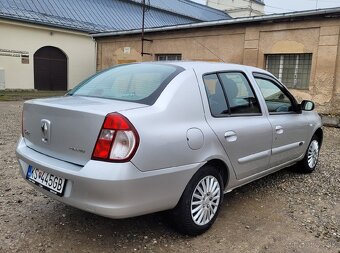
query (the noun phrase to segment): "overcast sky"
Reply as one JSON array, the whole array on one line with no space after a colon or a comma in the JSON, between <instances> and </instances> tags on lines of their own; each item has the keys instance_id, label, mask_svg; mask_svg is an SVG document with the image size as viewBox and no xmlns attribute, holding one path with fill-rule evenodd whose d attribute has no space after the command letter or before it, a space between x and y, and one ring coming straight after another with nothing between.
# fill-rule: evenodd
<instances>
[{"instance_id":1,"label":"overcast sky","mask_svg":"<svg viewBox=\"0 0 340 253\"><path fill-rule=\"evenodd\" d=\"M325 8L340 7L340 0L286 0L265 0L266 8L265 7L266 14L277 13L296 11L315 9L316 9L316 3L318 8ZM203 0L191 0L197 2L202 3L206 2ZM234 0L237 1L244 1L242 0Z\"/></svg>"}]
</instances>

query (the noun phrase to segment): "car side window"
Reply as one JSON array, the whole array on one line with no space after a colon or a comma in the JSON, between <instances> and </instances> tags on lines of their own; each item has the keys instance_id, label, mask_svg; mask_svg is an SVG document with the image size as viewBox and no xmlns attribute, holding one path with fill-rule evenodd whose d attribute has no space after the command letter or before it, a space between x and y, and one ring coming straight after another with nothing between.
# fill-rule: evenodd
<instances>
[{"instance_id":1,"label":"car side window","mask_svg":"<svg viewBox=\"0 0 340 253\"><path fill-rule=\"evenodd\" d=\"M255 77L255 79L262 93L266 103L269 113L279 113L290 112L294 111L293 103L292 102L290 98L280 89L276 83L270 80L261 78Z\"/></svg>"},{"instance_id":2,"label":"car side window","mask_svg":"<svg viewBox=\"0 0 340 253\"><path fill-rule=\"evenodd\" d=\"M228 72L226 73L220 73L219 76L226 94L228 103L230 110L230 114L256 114L261 113L260 107L257 99L252 89L248 80L242 73L238 72Z\"/></svg>"},{"instance_id":3,"label":"car side window","mask_svg":"<svg viewBox=\"0 0 340 253\"><path fill-rule=\"evenodd\" d=\"M203 78L204 82L206 91L208 98L210 108L212 116L220 116L229 112L228 107L223 91L222 87L218 78L216 74L211 74L203 76Z\"/></svg>"}]
</instances>

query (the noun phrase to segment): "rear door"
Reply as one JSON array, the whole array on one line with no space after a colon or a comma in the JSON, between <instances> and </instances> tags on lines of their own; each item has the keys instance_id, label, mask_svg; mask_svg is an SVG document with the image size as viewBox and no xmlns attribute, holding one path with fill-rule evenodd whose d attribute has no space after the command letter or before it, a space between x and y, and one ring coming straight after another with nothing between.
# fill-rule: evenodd
<instances>
[{"instance_id":1,"label":"rear door","mask_svg":"<svg viewBox=\"0 0 340 253\"><path fill-rule=\"evenodd\" d=\"M306 129L308 129L308 123L306 117L301 113L299 111L297 103L293 96L288 91L288 90L275 79L270 76L262 74L254 74L255 79L264 97L268 110L269 115L268 117L273 129L273 134L272 155L270 161L270 167L274 167L281 164L291 161L301 156L305 152L307 143L306 142Z\"/></svg>"},{"instance_id":2,"label":"rear door","mask_svg":"<svg viewBox=\"0 0 340 253\"><path fill-rule=\"evenodd\" d=\"M254 91L245 73L241 72L231 71L232 72L214 73L204 75L203 78L210 108L210 115L208 112L207 119L209 124L217 136L234 168L235 173L238 179L242 179L268 169L272 142L272 129L267 117L263 114Z\"/></svg>"}]
</instances>

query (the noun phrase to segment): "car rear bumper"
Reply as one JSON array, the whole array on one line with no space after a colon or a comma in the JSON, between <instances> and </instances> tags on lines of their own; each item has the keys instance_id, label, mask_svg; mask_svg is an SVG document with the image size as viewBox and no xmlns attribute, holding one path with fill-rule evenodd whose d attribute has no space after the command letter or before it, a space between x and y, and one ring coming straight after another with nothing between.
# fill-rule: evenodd
<instances>
[{"instance_id":1,"label":"car rear bumper","mask_svg":"<svg viewBox=\"0 0 340 253\"><path fill-rule=\"evenodd\" d=\"M126 218L169 209L175 207L181 196L188 182L195 173L203 164L199 163L171 168L162 169L146 172L142 172L135 167L131 162L123 163L111 163L91 160L83 166L77 165L56 159L37 152L26 146L22 137L18 143L16 151L20 166L20 173L25 179L29 165L53 174L53 175L65 178L67 181L63 197L60 197L33 184L28 181L27 182L43 193L59 201L77 208L100 215L112 218Z\"/></svg>"}]
</instances>

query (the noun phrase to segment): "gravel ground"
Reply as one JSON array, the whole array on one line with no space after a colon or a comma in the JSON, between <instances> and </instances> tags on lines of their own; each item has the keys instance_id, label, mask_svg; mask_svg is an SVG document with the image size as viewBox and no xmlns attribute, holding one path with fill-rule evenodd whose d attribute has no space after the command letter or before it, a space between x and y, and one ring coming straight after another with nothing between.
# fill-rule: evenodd
<instances>
[{"instance_id":1,"label":"gravel ground","mask_svg":"<svg viewBox=\"0 0 340 253\"><path fill-rule=\"evenodd\" d=\"M0 102L0 233L0 252L335 252L340 253L340 210L339 206L340 184L340 129L325 128L325 138L318 167L314 174L306 175L296 173L290 169L286 169L240 188L226 195L220 214L211 230L200 236L191 238L177 234L167 222L166 216L161 213L123 220L112 220L81 211L50 199L31 188L19 175L14 150L20 131L22 102Z\"/></svg>"}]
</instances>

